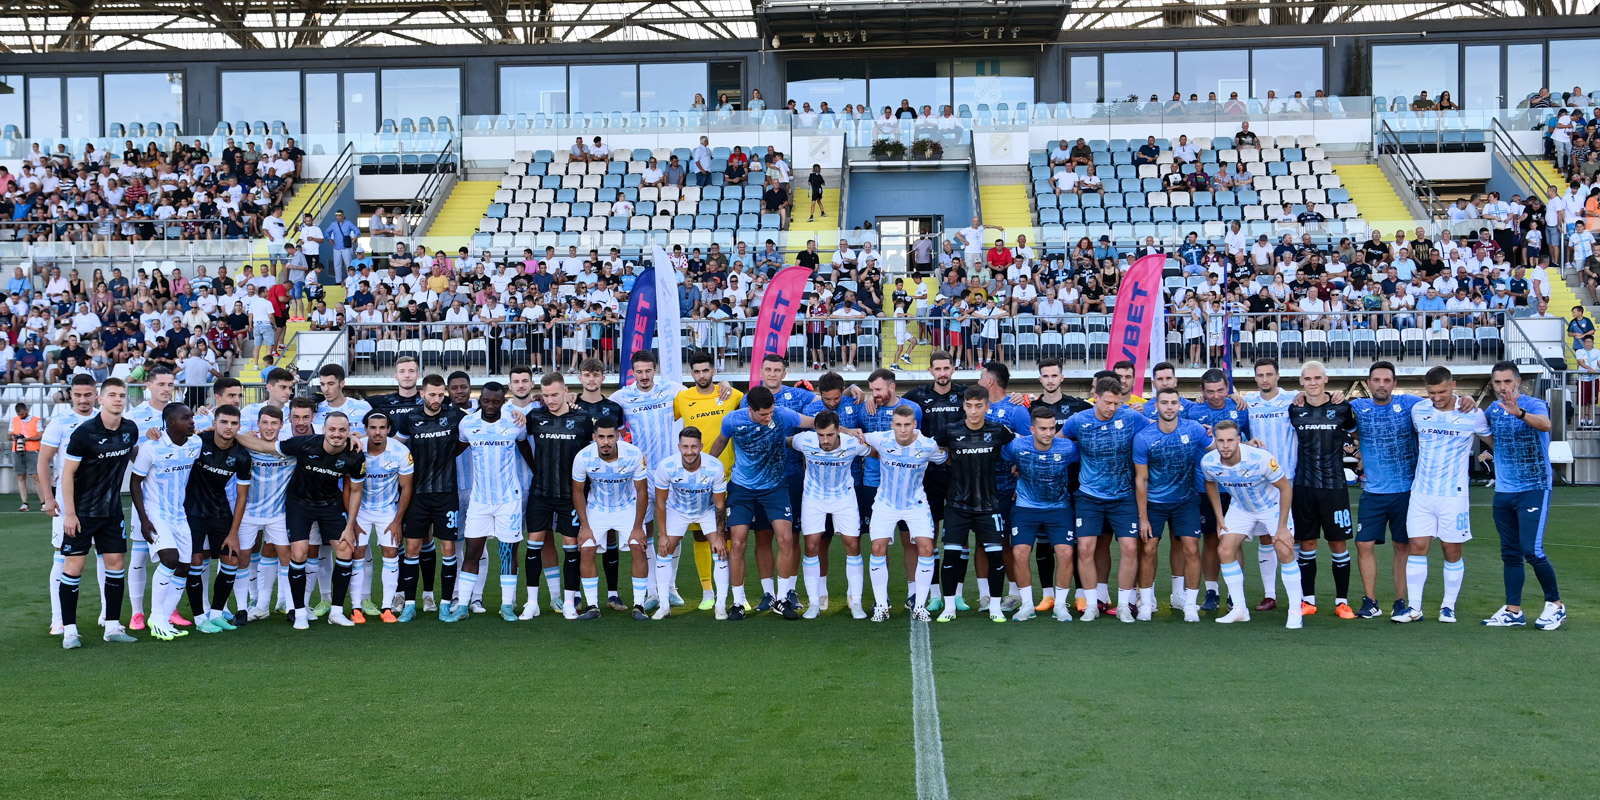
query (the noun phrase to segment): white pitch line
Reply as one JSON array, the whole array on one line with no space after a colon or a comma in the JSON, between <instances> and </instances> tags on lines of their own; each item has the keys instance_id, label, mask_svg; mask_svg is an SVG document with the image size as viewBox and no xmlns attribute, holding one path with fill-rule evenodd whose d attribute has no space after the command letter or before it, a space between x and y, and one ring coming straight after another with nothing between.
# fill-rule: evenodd
<instances>
[{"instance_id":1,"label":"white pitch line","mask_svg":"<svg viewBox=\"0 0 1600 800\"><path fill-rule=\"evenodd\" d=\"M946 777L934 676L928 623L912 621L910 637L910 655L912 679L914 740L915 744L917 797L921 800L948 800L949 794Z\"/></svg>"}]
</instances>

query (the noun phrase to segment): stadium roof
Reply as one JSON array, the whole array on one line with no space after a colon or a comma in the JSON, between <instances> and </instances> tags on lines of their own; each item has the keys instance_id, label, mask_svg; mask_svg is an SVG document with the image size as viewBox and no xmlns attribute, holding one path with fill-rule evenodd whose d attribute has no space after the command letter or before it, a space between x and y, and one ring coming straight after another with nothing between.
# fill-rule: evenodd
<instances>
[{"instance_id":1,"label":"stadium roof","mask_svg":"<svg viewBox=\"0 0 1600 800\"><path fill-rule=\"evenodd\" d=\"M1426 4L1393 0L1097 0L1058 3L1033 0L453 0L13 0L0 7L0 52L78 52L132 49L266 49L433 44L523 44L681 40L777 40L780 48L826 45L830 37L849 30L885 46L933 41L968 42L999 39L1005 30L1013 41L1048 42L1063 31L1425 21L1589 14L1600 10L1600 0L1456 0Z\"/></svg>"}]
</instances>

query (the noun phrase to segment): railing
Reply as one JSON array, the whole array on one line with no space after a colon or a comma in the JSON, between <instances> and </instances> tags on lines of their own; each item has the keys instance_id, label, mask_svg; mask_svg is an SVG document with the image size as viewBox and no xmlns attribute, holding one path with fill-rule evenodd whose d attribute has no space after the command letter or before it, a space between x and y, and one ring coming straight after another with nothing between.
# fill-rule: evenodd
<instances>
[{"instance_id":1,"label":"railing","mask_svg":"<svg viewBox=\"0 0 1600 800\"><path fill-rule=\"evenodd\" d=\"M185 218L176 217L167 219L146 218L118 219L111 220L112 234L101 234L89 229L104 224L98 219L78 219L12 220L0 221L0 240L16 240L32 234L36 241L110 241L121 234L122 225L126 222L139 226L151 226L164 239L181 239L186 226L219 227L225 220L221 218Z\"/></svg>"},{"instance_id":2,"label":"railing","mask_svg":"<svg viewBox=\"0 0 1600 800\"><path fill-rule=\"evenodd\" d=\"M445 145L436 153L437 159L433 172L427 174L416 193L407 203L404 210L398 214L403 230L422 230L424 222L434 210L435 203L443 198L438 197L441 188L447 180L455 176L457 165L455 161L456 153L453 141L446 141Z\"/></svg>"},{"instance_id":3,"label":"railing","mask_svg":"<svg viewBox=\"0 0 1600 800\"><path fill-rule=\"evenodd\" d=\"M1530 198L1546 199L1553 187L1559 194L1561 187L1550 182L1540 170L1534 168L1533 163L1543 159L1543 153L1531 157L1520 145L1510 131L1496 118L1491 129L1495 150L1514 172L1518 181L1530 189ZM1545 252L1556 254L1551 261L1559 267L1566 265L1566 240L1568 230L1558 227L1554 229L1544 228Z\"/></svg>"},{"instance_id":4,"label":"railing","mask_svg":"<svg viewBox=\"0 0 1600 800\"><path fill-rule=\"evenodd\" d=\"M1422 173L1392 128L1385 122L1380 122L1378 146L1375 150L1379 156L1387 156L1411 193L1416 197L1430 217L1436 220L1444 215L1446 209L1433 189L1430 182Z\"/></svg>"},{"instance_id":5,"label":"railing","mask_svg":"<svg viewBox=\"0 0 1600 800\"><path fill-rule=\"evenodd\" d=\"M346 144L335 161L319 180L303 207L301 213L309 215L320 224L326 207L335 200L341 185L350 175L354 167L354 144ZM299 225L291 225L291 237L298 242Z\"/></svg>"}]
</instances>

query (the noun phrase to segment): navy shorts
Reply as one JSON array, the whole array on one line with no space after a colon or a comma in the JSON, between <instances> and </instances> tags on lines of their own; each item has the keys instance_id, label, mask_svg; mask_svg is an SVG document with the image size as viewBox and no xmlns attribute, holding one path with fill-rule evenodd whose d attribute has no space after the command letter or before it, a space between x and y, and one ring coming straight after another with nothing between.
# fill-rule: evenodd
<instances>
[{"instance_id":1,"label":"navy shorts","mask_svg":"<svg viewBox=\"0 0 1600 800\"><path fill-rule=\"evenodd\" d=\"M765 520L769 528L772 521L782 520L793 523L793 509L790 503L787 486L777 486L761 489L751 489L730 483L727 500L729 528L745 526L758 530L765 528L757 523Z\"/></svg>"},{"instance_id":2,"label":"navy shorts","mask_svg":"<svg viewBox=\"0 0 1600 800\"><path fill-rule=\"evenodd\" d=\"M1097 537L1108 532L1118 538L1137 537L1139 532L1137 507L1132 496L1115 499L1103 499L1086 494L1080 491L1074 499L1076 537Z\"/></svg>"},{"instance_id":3,"label":"navy shorts","mask_svg":"<svg viewBox=\"0 0 1600 800\"><path fill-rule=\"evenodd\" d=\"M1208 497L1200 501L1202 530L1205 537L1217 537L1218 521L1215 517L1212 505ZM1222 509L1225 514L1231 506L1231 494L1221 492L1220 497Z\"/></svg>"},{"instance_id":4,"label":"navy shorts","mask_svg":"<svg viewBox=\"0 0 1600 800\"><path fill-rule=\"evenodd\" d=\"M1169 529L1174 537L1200 538L1203 526L1199 498L1193 497L1187 500L1170 503L1147 502L1147 513L1154 537L1160 539L1164 528Z\"/></svg>"},{"instance_id":5,"label":"navy shorts","mask_svg":"<svg viewBox=\"0 0 1600 800\"><path fill-rule=\"evenodd\" d=\"M1063 508L1049 509L1016 506L1012 511L1010 532L1012 545L1033 545L1037 542L1048 542L1049 546L1074 546L1076 542L1072 509L1069 505Z\"/></svg>"},{"instance_id":6,"label":"navy shorts","mask_svg":"<svg viewBox=\"0 0 1600 800\"><path fill-rule=\"evenodd\" d=\"M1396 544L1404 544L1408 542L1406 523L1408 514L1410 493L1377 494L1363 491L1359 504L1358 519L1355 541L1382 544L1386 541L1385 536L1386 529Z\"/></svg>"}]
</instances>

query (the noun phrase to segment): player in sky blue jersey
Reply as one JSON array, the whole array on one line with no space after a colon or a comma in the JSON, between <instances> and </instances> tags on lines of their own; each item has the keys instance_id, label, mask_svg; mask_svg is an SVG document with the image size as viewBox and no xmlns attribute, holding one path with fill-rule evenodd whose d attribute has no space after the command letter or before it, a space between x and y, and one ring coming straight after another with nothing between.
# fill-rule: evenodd
<instances>
[{"instance_id":1,"label":"player in sky blue jersey","mask_svg":"<svg viewBox=\"0 0 1600 800\"><path fill-rule=\"evenodd\" d=\"M913 619L926 622L930 619L926 606L934 572L934 526L923 482L929 464L946 462L948 455L941 445L919 432L919 409L914 405L895 408L890 431L865 434L865 442L880 462L880 487L874 499L871 520L871 555L870 570L875 603L871 619L875 622L887 621L889 617L887 550L897 529L903 525L918 554L912 589ZM852 614L860 619L859 599L852 608Z\"/></svg>"},{"instance_id":2,"label":"player in sky blue jersey","mask_svg":"<svg viewBox=\"0 0 1600 800\"><path fill-rule=\"evenodd\" d=\"M1375 547L1384 543L1386 532L1393 543L1392 572L1395 589L1394 610L1403 612L1409 605L1406 601L1406 563L1409 549L1406 522L1418 455L1417 438L1411 415L1412 407L1424 400L1418 396L1394 394L1397 383L1395 368L1389 361L1377 361L1369 368L1368 387L1371 397L1352 399L1351 405L1356 417L1359 450L1365 479L1359 503L1356 536L1358 564L1365 594L1358 618L1376 618L1382 614L1376 599L1377 561Z\"/></svg>"},{"instance_id":3,"label":"player in sky blue jersey","mask_svg":"<svg viewBox=\"0 0 1600 800\"><path fill-rule=\"evenodd\" d=\"M164 430L163 413L172 400L175 389L175 376L170 368L158 365L147 372L144 389L145 402L127 409L124 418L136 424L140 442L150 441L150 430ZM131 537L127 566L127 593L132 612L129 629L140 630L145 626L144 599L149 579L148 567L153 560L148 542L136 535ZM134 529L142 527L139 516L142 512L135 506Z\"/></svg>"},{"instance_id":4,"label":"player in sky blue jersey","mask_svg":"<svg viewBox=\"0 0 1600 800\"><path fill-rule=\"evenodd\" d=\"M1031 410L1029 435L1013 439L1004 449L1004 457L1017 468L1016 498L1010 517L1010 541L1015 580L1020 596L1020 605L1011 620L1024 621L1036 616L1031 571L1028 567L1033 549L1037 543L1054 551L1055 575L1041 574L1039 580L1052 582L1057 593L1064 599L1071 587L1075 544L1069 477L1071 466L1078 461L1078 447L1073 441L1056 436L1060 428L1055 409L1048 405L1039 405ZM1070 620L1069 603L1064 602L1054 606L1058 621Z\"/></svg>"},{"instance_id":5,"label":"player in sky blue jersey","mask_svg":"<svg viewBox=\"0 0 1600 800\"><path fill-rule=\"evenodd\" d=\"M1150 620L1155 604L1153 585L1156 551L1163 528L1169 530L1173 537L1170 548L1183 550L1185 574L1173 576L1175 607L1182 607L1186 622L1199 622L1201 515L1194 482L1202 456L1212 445L1212 438L1200 423L1179 417L1183 409L1176 387L1159 388L1152 406L1159 412L1156 422L1135 435L1132 456L1136 479L1136 497L1140 524L1137 619ZM1128 585L1126 565L1119 572L1119 593ZM1127 604L1119 599L1118 609L1119 619L1127 613ZM1122 564L1127 565L1133 559L1124 551Z\"/></svg>"},{"instance_id":6,"label":"player in sky blue jersey","mask_svg":"<svg viewBox=\"0 0 1600 800\"><path fill-rule=\"evenodd\" d=\"M1099 614L1097 603L1109 606L1109 587L1097 568L1095 553L1100 537L1135 538L1139 535L1138 513L1134 495L1132 451L1134 436L1151 423L1143 415L1125 406L1122 382L1114 376L1100 376L1093 381L1094 408L1074 414L1062 427L1061 435L1078 443L1080 461L1079 488L1074 498L1074 504L1079 580L1086 592L1095 592L1094 603L1086 602L1081 621L1093 621Z\"/></svg>"},{"instance_id":7,"label":"player in sky blue jersey","mask_svg":"<svg viewBox=\"0 0 1600 800\"><path fill-rule=\"evenodd\" d=\"M822 541L830 528L845 538L847 560L855 567L859 567L861 519L855 507L856 491L853 469L861 457L869 452L869 448L856 438L841 435L839 414L825 408L813 418L815 430L800 432L790 437L790 446L801 454L804 461L803 502L800 508L801 528L805 544L802 568L807 594L807 607L804 617L812 620L821 614L824 595L821 568ZM862 573L858 568L847 571L847 597L852 599L852 614L859 609Z\"/></svg>"},{"instance_id":8,"label":"player in sky blue jersey","mask_svg":"<svg viewBox=\"0 0 1600 800\"><path fill-rule=\"evenodd\" d=\"M644 452L631 444L620 440L619 422L607 417L594 422L593 441L575 456L571 471L573 506L579 517L578 541L583 594L587 609L578 616L567 615L569 619L593 619L598 617L598 579L596 553L605 549L608 534L614 530L632 555L633 618L640 621L649 620L643 606L649 593L650 560L646 552L644 525L649 489ZM566 607L576 605L572 600Z\"/></svg>"},{"instance_id":9,"label":"player in sky blue jersey","mask_svg":"<svg viewBox=\"0 0 1600 800\"><path fill-rule=\"evenodd\" d=\"M408 447L390 437L393 421L384 411L370 411L363 424L366 431L367 475L361 506L358 512L358 557L369 548L369 537L376 535L382 556L381 603L381 620L386 623L399 622L394 607L403 605L404 597L398 593L402 520L412 495L414 464ZM358 588L366 598L370 595L370 585ZM373 612L363 607L363 616Z\"/></svg>"},{"instance_id":10,"label":"player in sky blue jersey","mask_svg":"<svg viewBox=\"0 0 1600 800\"><path fill-rule=\"evenodd\" d=\"M1153 389L1152 397L1137 409L1152 421L1156 421L1158 417L1158 402L1160 390L1167 388L1177 389L1178 385L1175 366L1170 362L1162 361L1151 368L1151 381ZM1196 402L1180 396L1180 414Z\"/></svg>"},{"instance_id":11,"label":"player in sky blue jersey","mask_svg":"<svg viewBox=\"0 0 1600 800\"><path fill-rule=\"evenodd\" d=\"M503 413L507 391L502 384L491 380L483 386L478 399L478 409L464 417L458 428L458 439L471 464L472 486L463 532L466 540L465 564L475 564L483 557L487 540L492 537L497 540L500 558L501 618L509 623L519 620L515 604L517 592L517 547L522 538L525 488L522 483L519 461L531 464L533 457L527 441L527 429L524 419ZM458 589L461 597L469 599L480 576L472 569L460 572ZM467 604L457 602L449 622L465 619L470 612Z\"/></svg>"},{"instance_id":12,"label":"player in sky blue jersey","mask_svg":"<svg viewBox=\"0 0 1600 800\"><path fill-rule=\"evenodd\" d=\"M1534 626L1541 630L1554 630L1564 623L1567 611L1561 599L1555 572L1543 549L1544 528L1548 515L1552 474L1548 454L1552 421L1547 403L1537 398L1522 394L1520 370L1513 362L1501 361L1492 368L1491 382L1497 401L1488 408L1487 417L1493 436L1493 453L1484 460L1492 460L1496 468L1494 516L1502 547L1506 604L1482 624L1493 627L1521 626L1526 622L1521 603L1526 564L1531 565L1544 594L1545 605Z\"/></svg>"},{"instance_id":13,"label":"player in sky blue jersey","mask_svg":"<svg viewBox=\"0 0 1600 800\"><path fill-rule=\"evenodd\" d=\"M814 417L824 409L838 414L840 428L855 430L864 429L865 404L846 393L848 388L839 373L829 371L817 380L817 397L800 412ZM828 580L829 552L835 528L831 513L814 554L808 539L803 560L816 557L819 570L820 611L828 610L829 584ZM858 517L856 526L859 531L867 516L870 500L863 501L861 496L864 474L864 458L857 458L853 464L852 473L856 494ZM791 504L804 516L804 500L797 482L790 482Z\"/></svg>"},{"instance_id":14,"label":"player in sky blue jersey","mask_svg":"<svg viewBox=\"0 0 1600 800\"><path fill-rule=\"evenodd\" d=\"M139 533L159 562L148 623L153 636L165 642L188 634L177 628L172 619L187 583L192 553L192 541L184 504L190 472L201 451L201 441L193 434L193 413L183 404L169 403L162 410L161 426L166 432L160 439L140 443L133 465L130 486L134 506L139 512ZM205 613L203 609L190 609L196 616Z\"/></svg>"},{"instance_id":15,"label":"player in sky blue jersey","mask_svg":"<svg viewBox=\"0 0 1600 800\"><path fill-rule=\"evenodd\" d=\"M726 603L729 585L728 554L725 532L727 479L720 459L705 457L702 452L703 437L698 427L686 426L678 431L678 453L666 460L650 466L650 479L657 518L661 525L656 564L657 595L669 590L671 571L680 541L691 525L697 525L711 543L713 563L714 604L716 619L727 618ZM660 603L652 619L662 619L671 615L671 603Z\"/></svg>"},{"instance_id":16,"label":"player in sky blue jersey","mask_svg":"<svg viewBox=\"0 0 1600 800\"><path fill-rule=\"evenodd\" d=\"M1271 535L1279 558L1280 574L1289 601L1286 627L1297 630L1303 626L1301 575L1293 541L1292 504L1292 485L1275 458L1264 450L1243 444L1239 425L1231 420L1220 420L1212 430L1215 449L1204 456L1201 462L1209 502L1219 519L1221 574L1228 588L1233 609L1215 620L1220 623L1248 622L1250 615L1244 591L1244 577L1239 562L1240 549L1247 538ZM1226 485L1233 499L1227 510L1223 511L1220 489Z\"/></svg>"},{"instance_id":17,"label":"player in sky blue jersey","mask_svg":"<svg viewBox=\"0 0 1600 800\"><path fill-rule=\"evenodd\" d=\"M862 408L860 429L865 433L886 432L891 430L894 410L903 405L915 406L915 417L920 425L923 409L913 401L900 395L897 386L897 376L892 370L880 368L870 374L868 382L873 408L870 413ZM880 480L878 459L869 455L862 460L861 478L856 485L856 502L862 529L870 526L871 510ZM912 608L913 602L916 549L913 537L907 536L902 541L902 553L907 581L907 609Z\"/></svg>"}]
</instances>

